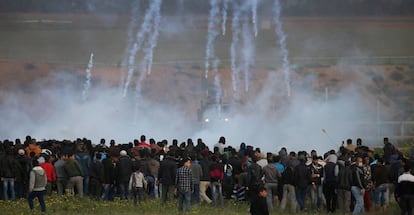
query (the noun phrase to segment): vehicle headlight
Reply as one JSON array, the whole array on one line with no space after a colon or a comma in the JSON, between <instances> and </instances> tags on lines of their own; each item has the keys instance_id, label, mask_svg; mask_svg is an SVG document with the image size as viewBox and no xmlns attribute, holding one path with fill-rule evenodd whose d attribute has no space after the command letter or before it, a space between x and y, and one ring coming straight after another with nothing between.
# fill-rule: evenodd
<instances>
[{"instance_id":1,"label":"vehicle headlight","mask_svg":"<svg viewBox=\"0 0 414 215\"><path fill-rule=\"evenodd\" d=\"M229 122L229 118L224 118L224 122Z\"/></svg>"},{"instance_id":2,"label":"vehicle headlight","mask_svg":"<svg viewBox=\"0 0 414 215\"><path fill-rule=\"evenodd\" d=\"M210 121L209 118L205 118L204 121L204 122L208 123Z\"/></svg>"}]
</instances>

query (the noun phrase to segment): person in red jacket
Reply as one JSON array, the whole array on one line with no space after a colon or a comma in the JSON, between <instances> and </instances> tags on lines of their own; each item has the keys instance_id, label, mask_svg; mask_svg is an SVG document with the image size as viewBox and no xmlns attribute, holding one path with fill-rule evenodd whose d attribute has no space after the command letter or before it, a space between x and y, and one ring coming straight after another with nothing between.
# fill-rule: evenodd
<instances>
[{"instance_id":1,"label":"person in red jacket","mask_svg":"<svg viewBox=\"0 0 414 215\"><path fill-rule=\"evenodd\" d=\"M38 162L39 162L41 168L43 168L46 174L47 178L46 190L46 194L49 195L52 193L52 186L56 181L56 173L54 167L50 162L49 156L42 156L38 158ZM46 161L45 157L47 158L47 162L44 161Z\"/></svg>"}]
</instances>

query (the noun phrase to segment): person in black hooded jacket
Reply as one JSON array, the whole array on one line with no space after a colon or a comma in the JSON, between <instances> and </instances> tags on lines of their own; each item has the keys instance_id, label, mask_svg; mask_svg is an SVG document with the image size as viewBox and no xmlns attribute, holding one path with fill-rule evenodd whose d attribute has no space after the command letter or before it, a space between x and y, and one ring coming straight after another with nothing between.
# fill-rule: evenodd
<instances>
[{"instance_id":1,"label":"person in black hooded jacket","mask_svg":"<svg viewBox=\"0 0 414 215\"><path fill-rule=\"evenodd\" d=\"M160 162L160 167L158 173L158 181L161 185L161 191L162 189L161 197L163 202L167 202L169 193L173 193L172 192L173 187L174 189L177 166L176 162L172 156L172 151L169 151L167 156Z\"/></svg>"},{"instance_id":2,"label":"person in black hooded jacket","mask_svg":"<svg viewBox=\"0 0 414 215\"><path fill-rule=\"evenodd\" d=\"M120 195L121 200L129 198L128 197L128 188L130 176L131 175L133 171L132 162L130 158L125 150L121 150L120 155L120 156L116 165L116 177L117 175L116 182L117 184L119 189Z\"/></svg>"},{"instance_id":3,"label":"person in black hooded jacket","mask_svg":"<svg viewBox=\"0 0 414 215\"><path fill-rule=\"evenodd\" d=\"M253 215L269 215L269 212L267 203L266 199L267 193L266 188L263 186L259 186L257 190L257 192L252 198L251 204L250 207L250 213Z\"/></svg>"}]
</instances>

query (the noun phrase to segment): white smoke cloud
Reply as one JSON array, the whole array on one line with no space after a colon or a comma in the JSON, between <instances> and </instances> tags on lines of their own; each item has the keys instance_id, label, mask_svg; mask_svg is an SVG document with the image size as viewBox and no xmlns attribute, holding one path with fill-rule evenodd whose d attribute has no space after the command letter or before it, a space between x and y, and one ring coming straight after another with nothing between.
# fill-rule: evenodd
<instances>
[{"instance_id":1,"label":"white smoke cloud","mask_svg":"<svg viewBox=\"0 0 414 215\"><path fill-rule=\"evenodd\" d=\"M342 140L349 138L364 137L365 133L356 122L375 119L375 106L365 99L354 85L350 85L331 95L327 101L324 94L316 90L317 86L303 86L303 83L314 83L317 79L316 75L308 75L299 82L293 71L284 69L282 65L263 62L265 68L276 67L277 71L270 71L262 88L254 95L242 95L247 98L244 104L233 103L228 123L211 121L209 125L199 126L188 111L172 104L177 102L158 103L142 95L137 102L134 93L126 93L122 96L118 87L99 82L93 76L87 99L82 101L82 87L85 77L77 75L77 72L56 72L38 82L26 87L35 92L29 95L22 90L8 91L0 106L0 137L12 139L29 135L39 139L74 139L78 137L88 137L96 144L100 138L115 139L119 143L126 143L144 134L157 140L166 139L171 140L176 138L182 141L188 138L201 138L211 147L215 144L220 136L225 136L229 145L238 146L241 142L258 147L265 151L277 152L282 146L294 151L316 149L321 153L339 146ZM161 24L160 35L173 43L175 38L192 36L183 30L185 25L179 21L163 19ZM292 95L286 98L286 84L282 72L292 72ZM267 53L272 56L278 56L276 43L272 43L265 51L252 49L253 55ZM234 47L233 65L225 65L237 69L239 50ZM132 55L129 71L134 72L135 59ZM313 40L308 44L317 44L321 46L328 46L322 40L317 43ZM160 43L158 56L163 56L163 48ZM231 77L227 79L222 78L219 82L232 82ZM227 46L219 48L229 49L232 41L228 41ZM240 18L233 15L233 21L238 23ZM259 71L253 68L250 72L254 75ZM241 33L233 29L232 35ZM205 50L196 50L197 53L205 53ZM311 46L303 51L314 50ZM127 47L131 48L133 42L129 42ZM127 85L124 90L134 88ZM154 88L160 83L153 82ZM181 22L191 22L190 18ZM252 89L257 84L252 81ZM171 84L171 92L175 85ZM205 75L200 73L200 79ZM131 79L137 78L131 74ZM148 34L149 30L142 33ZM284 57L279 55L279 60ZM134 35L140 39L140 35Z\"/></svg>"}]
</instances>

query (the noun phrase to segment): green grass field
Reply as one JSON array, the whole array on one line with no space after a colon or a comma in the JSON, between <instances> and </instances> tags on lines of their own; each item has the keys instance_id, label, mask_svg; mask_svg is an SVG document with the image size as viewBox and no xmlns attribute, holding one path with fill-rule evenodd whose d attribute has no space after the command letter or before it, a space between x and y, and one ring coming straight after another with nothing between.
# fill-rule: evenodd
<instances>
[{"instance_id":1,"label":"green grass field","mask_svg":"<svg viewBox=\"0 0 414 215\"><path fill-rule=\"evenodd\" d=\"M145 200L141 205L135 206L132 201L123 201L117 200L113 202L101 202L93 201L86 197L82 198L67 196L61 197L54 196L50 197L46 197L46 214L62 215L89 214L93 215L118 214L126 214L165 215L178 214L178 204L176 200L173 200L165 204L162 204L159 199L151 200ZM249 214L249 203L238 203L231 201L225 201L225 208L215 208L210 205L203 203L199 205L193 205L189 214L208 215L208 214L221 215L245 215ZM35 201L35 209L31 212L25 198L17 201L11 202L0 201L1 214L5 215L28 214L40 214L40 207L36 198ZM399 212L399 209L395 203L392 203L388 209L387 214L395 214ZM274 215L283 214L290 214L287 212L282 214L276 209L270 214ZM310 212L302 212L301 214L315 214ZM324 214L322 211L317 214ZM372 205L372 211L374 211L374 207ZM339 212L335 214L343 214Z\"/></svg>"}]
</instances>

